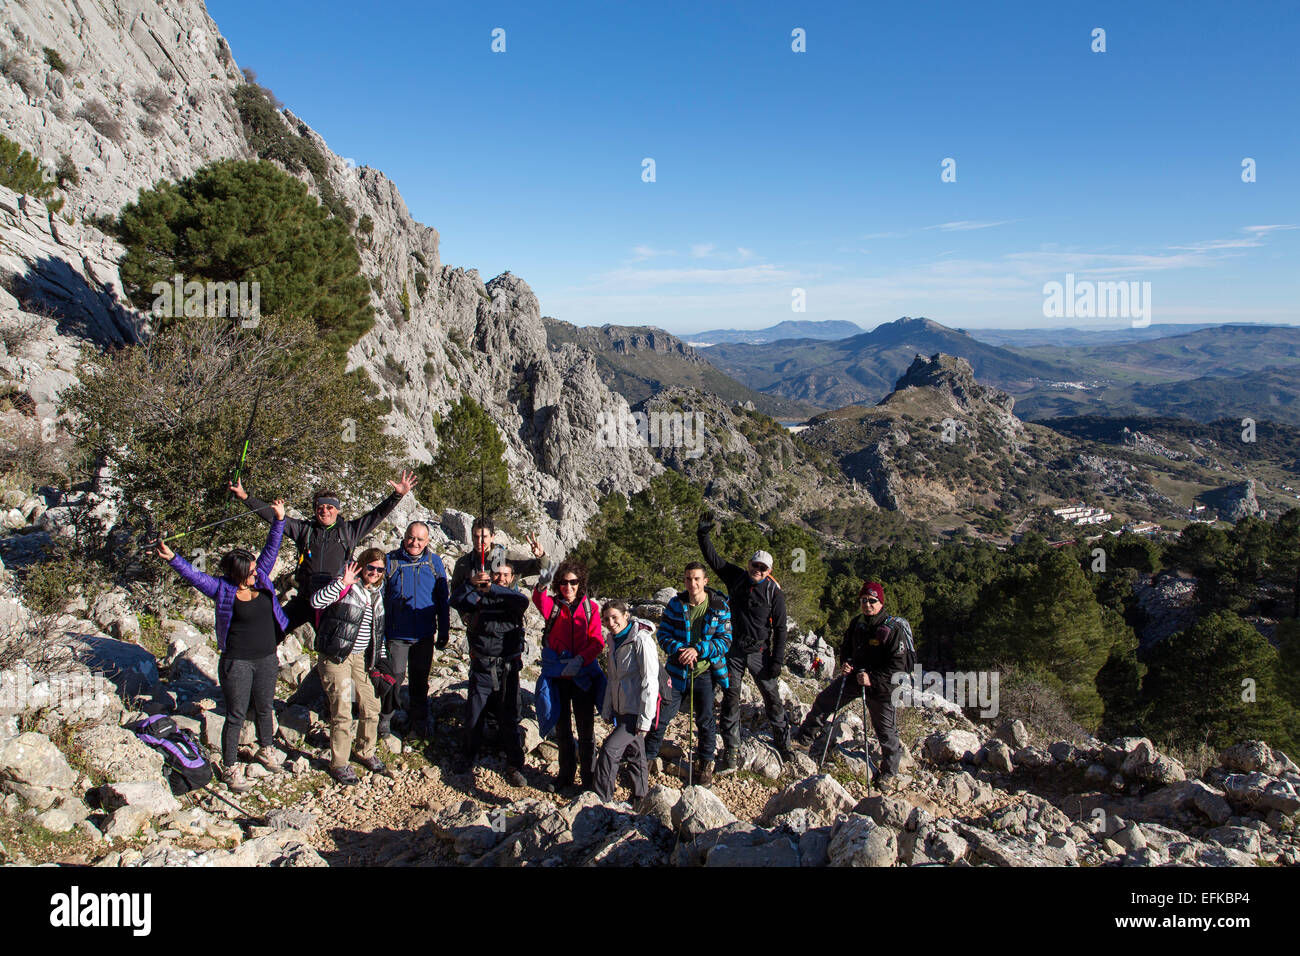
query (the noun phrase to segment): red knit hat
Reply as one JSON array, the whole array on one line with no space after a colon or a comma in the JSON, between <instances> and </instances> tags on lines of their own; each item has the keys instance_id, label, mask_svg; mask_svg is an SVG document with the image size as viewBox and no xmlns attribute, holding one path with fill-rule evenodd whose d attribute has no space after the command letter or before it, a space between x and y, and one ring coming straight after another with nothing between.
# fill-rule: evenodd
<instances>
[{"instance_id":1,"label":"red knit hat","mask_svg":"<svg viewBox=\"0 0 1300 956\"><path fill-rule=\"evenodd\" d=\"M883 588L879 583L872 581L868 581L863 584L858 595L859 599L870 596L874 597L883 604L884 595Z\"/></svg>"}]
</instances>

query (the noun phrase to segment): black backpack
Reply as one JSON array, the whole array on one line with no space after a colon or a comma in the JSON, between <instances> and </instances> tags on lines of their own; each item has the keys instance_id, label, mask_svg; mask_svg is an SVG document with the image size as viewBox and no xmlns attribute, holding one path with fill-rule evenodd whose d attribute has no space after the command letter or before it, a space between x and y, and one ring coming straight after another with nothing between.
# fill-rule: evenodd
<instances>
[{"instance_id":1,"label":"black backpack","mask_svg":"<svg viewBox=\"0 0 1300 956\"><path fill-rule=\"evenodd\" d=\"M143 742L164 755L164 774L173 793L178 795L202 788L210 782L213 776L212 766L199 744L192 734L178 727L170 717L162 714L150 716L127 725Z\"/></svg>"}]
</instances>

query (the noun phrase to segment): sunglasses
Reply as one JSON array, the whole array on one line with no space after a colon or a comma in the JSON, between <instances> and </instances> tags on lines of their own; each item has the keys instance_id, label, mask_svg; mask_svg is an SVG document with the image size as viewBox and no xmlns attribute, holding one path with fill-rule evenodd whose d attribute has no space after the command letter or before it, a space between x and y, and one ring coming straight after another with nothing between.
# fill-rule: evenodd
<instances>
[{"instance_id":1,"label":"sunglasses","mask_svg":"<svg viewBox=\"0 0 1300 956\"><path fill-rule=\"evenodd\" d=\"M384 566L367 565L363 569L364 572L371 572L383 574L384 570Z\"/></svg>"},{"instance_id":2,"label":"sunglasses","mask_svg":"<svg viewBox=\"0 0 1300 956\"><path fill-rule=\"evenodd\" d=\"M750 563L750 569L756 571L762 572L766 572L769 568L765 565L760 563Z\"/></svg>"},{"instance_id":3,"label":"sunglasses","mask_svg":"<svg viewBox=\"0 0 1300 956\"><path fill-rule=\"evenodd\" d=\"M559 582L559 587L577 586L579 582L578 579L566 579Z\"/></svg>"},{"instance_id":4,"label":"sunglasses","mask_svg":"<svg viewBox=\"0 0 1300 956\"><path fill-rule=\"evenodd\" d=\"M864 597L859 600L865 604L878 604L883 603L877 599L869 597Z\"/></svg>"}]
</instances>

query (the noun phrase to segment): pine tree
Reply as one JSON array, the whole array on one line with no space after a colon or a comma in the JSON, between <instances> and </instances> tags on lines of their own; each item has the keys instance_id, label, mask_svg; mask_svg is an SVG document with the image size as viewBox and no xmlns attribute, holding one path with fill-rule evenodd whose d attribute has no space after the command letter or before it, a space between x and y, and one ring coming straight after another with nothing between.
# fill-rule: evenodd
<instances>
[{"instance_id":1,"label":"pine tree","mask_svg":"<svg viewBox=\"0 0 1300 956\"><path fill-rule=\"evenodd\" d=\"M1262 739L1277 747L1291 747L1296 713L1278 689L1278 654L1256 630L1231 611L1216 611L1199 620L1193 627L1167 638L1155 647L1148 658L1149 671L1143 684L1143 695L1150 710L1147 726L1150 736L1188 747L1205 742L1216 748L1247 739Z\"/></svg>"},{"instance_id":2,"label":"pine tree","mask_svg":"<svg viewBox=\"0 0 1300 956\"><path fill-rule=\"evenodd\" d=\"M51 212L57 212L62 207L63 199L48 202L57 187L56 182L45 179L45 171L38 160L14 142L0 134L0 184L20 193L44 200Z\"/></svg>"},{"instance_id":3,"label":"pine tree","mask_svg":"<svg viewBox=\"0 0 1300 956\"><path fill-rule=\"evenodd\" d=\"M492 419L472 397L463 395L436 426L438 445L431 464L417 467L416 494L421 503L435 511L451 508L497 519L514 516L517 501L510 486L505 454L505 442Z\"/></svg>"},{"instance_id":4,"label":"pine tree","mask_svg":"<svg viewBox=\"0 0 1300 956\"><path fill-rule=\"evenodd\" d=\"M304 184L269 162L225 160L208 165L177 183L162 181L122 209L114 230L127 249L120 271L132 302L141 309L151 309L156 298L154 283L172 284L176 274L185 282L259 282L262 315L289 313L312 317L322 340L341 363L346 352L374 323L368 282L360 273L360 259L346 223L334 217L311 195ZM158 319L160 328L178 320L164 316Z\"/></svg>"}]
</instances>

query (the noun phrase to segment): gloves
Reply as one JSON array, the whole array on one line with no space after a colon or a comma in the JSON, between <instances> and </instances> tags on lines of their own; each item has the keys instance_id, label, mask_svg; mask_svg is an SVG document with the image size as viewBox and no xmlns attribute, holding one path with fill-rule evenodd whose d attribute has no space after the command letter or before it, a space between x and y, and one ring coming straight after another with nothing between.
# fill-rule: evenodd
<instances>
[{"instance_id":1,"label":"gloves","mask_svg":"<svg viewBox=\"0 0 1300 956\"><path fill-rule=\"evenodd\" d=\"M763 671L762 676L765 681L776 680L781 676L784 666L782 662L771 660L765 667Z\"/></svg>"},{"instance_id":2,"label":"gloves","mask_svg":"<svg viewBox=\"0 0 1300 956\"><path fill-rule=\"evenodd\" d=\"M710 511L701 514L697 528L698 533L709 534L715 526L714 519L714 513Z\"/></svg>"},{"instance_id":3,"label":"gloves","mask_svg":"<svg viewBox=\"0 0 1300 956\"><path fill-rule=\"evenodd\" d=\"M571 678L576 676L582 668L584 664L583 658L579 655L569 659L562 671L560 676L567 678Z\"/></svg>"}]
</instances>

